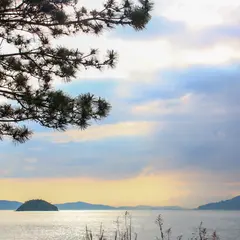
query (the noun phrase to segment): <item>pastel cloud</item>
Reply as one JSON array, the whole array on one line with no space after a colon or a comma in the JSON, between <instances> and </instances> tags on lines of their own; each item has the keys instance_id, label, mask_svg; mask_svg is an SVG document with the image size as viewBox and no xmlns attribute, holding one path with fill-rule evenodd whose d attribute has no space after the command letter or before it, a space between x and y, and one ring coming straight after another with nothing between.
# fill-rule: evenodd
<instances>
[{"instance_id":1,"label":"pastel cloud","mask_svg":"<svg viewBox=\"0 0 240 240\"><path fill-rule=\"evenodd\" d=\"M100 39L96 38L92 38L91 45L89 45L89 39L82 37L76 37L75 41L72 39L69 40L63 39L62 43L76 47L78 46L78 42L81 42L82 48L87 49L91 47L96 47L101 49L104 55L104 49L114 49L120 53L118 65L114 70L108 70L101 74L100 72L91 70L86 72L84 71L79 75L79 79L84 78L102 78L104 77L109 79L114 78L129 78L130 74L136 72L154 72L160 69L175 68L185 68L192 65L203 64L215 65L233 62L239 60L239 56L240 48L231 45L227 45L224 43L216 43L213 45L208 45L200 49L197 47L189 49L170 41L166 38L158 38L147 41L147 45L144 41L138 40L129 40L109 38L107 36Z\"/></svg>"},{"instance_id":2,"label":"pastel cloud","mask_svg":"<svg viewBox=\"0 0 240 240\"><path fill-rule=\"evenodd\" d=\"M183 113L187 111L192 99L193 98L191 93L189 93L184 95L179 98L163 100L156 100L135 106L131 109L133 114L142 115L157 115L176 114Z\"/></svg>"},{"instance_id":3,"label":"pastel cloud","mask_svg":"<svg viewBox=\"0 0 240 240\"><path fill-rule=\"evenodd\" d=\"M202 28L211 25L218 25L222 24L227 21L238 21L237 14L237 9L239 8L239 4L238 0L231 0L227 1L223 0L204 0L200 1L182 0L173 0L169 1L163 0L157 0L156 3L155 15L162 15L166 17L171 20L178 21L183 21L188 25L193 28ZM236 18L227 18L231 14ZM204 17L202 16L204 12Z\"/></svg>"},{"instance_id":4,"label":"pastel cloud","mask_svg":"<svg viewBox=\"0 0 240 240\"><path fill-rule=\"evenodd\" d=\"M110 138L122 137L137 136L142 136L150 134L154 129L158 125L153 122L138 122L122 122L114 124L96 125L92 126L86 131L81 131L77 129L68 130L64 132L46 133L41 133L37 134L37 137L41 137L48 138L53 141L58 143L77 142L87 141L102 140Z\"/></svg>"},{"instance_id":5,"label":"pastel cloud","mask_svg":"<svg viewBox=\"0 0 240 240\"><path fill-rule=\"evenodd\" d=\"M78 35L73 39L65 37L55 42L57 44L70 46L86 50L95 47L100 49L103 56L107 49L115 49L119 54L119 61L117 67L113 70L108 70L101 72L91 69L87 71L82 70L79 74L77 80L86 79L114 79L118 78L120 80L124 79L128 81L136 72L141 73L147 72L151 74L162 69L175 68L185 68L199 64L212 65L219 65L229 63L233 63L239 60L239 55L240 49L237 43L239 29L235 23L231 24L226 24L214 26L209 25L204 28L198 29L192 29L184 25L187 23L172 22L165 17L153 17L153 26L150 25L150 29L139 33L133 32L129 29L126 29L127 33L116 30L112 32L103 34L100 38L93 36ZM165 22L161 28L161 23ZM155 30L155 25L157 26Z\"/></svg>"}]
</instances>

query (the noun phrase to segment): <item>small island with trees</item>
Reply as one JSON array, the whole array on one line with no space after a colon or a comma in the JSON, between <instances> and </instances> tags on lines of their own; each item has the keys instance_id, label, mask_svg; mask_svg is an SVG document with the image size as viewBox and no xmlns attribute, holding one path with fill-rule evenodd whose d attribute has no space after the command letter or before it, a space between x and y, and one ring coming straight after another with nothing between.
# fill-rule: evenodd
<instances>
[{"instance_id":1,"label":"small island with trees","mask_svg":"<svg viewBox=\"0 0 240 240\"><path fill-rule=\"evenodd\" d=\"M27 201L20 206L20 207L15 210L17 211L58 211L58 208L54 205L46 201L38 199L34 200L31 200Z\"/></svg>"}]
</instances>

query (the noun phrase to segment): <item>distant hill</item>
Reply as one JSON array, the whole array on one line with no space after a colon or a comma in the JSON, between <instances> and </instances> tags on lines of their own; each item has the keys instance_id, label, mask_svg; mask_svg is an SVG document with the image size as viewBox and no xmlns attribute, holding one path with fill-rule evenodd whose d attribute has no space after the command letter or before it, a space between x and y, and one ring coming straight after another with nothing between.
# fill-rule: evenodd
<instances>
[{"instance_id":1,"label":"distant hill","mask_svg":"<svg viewBox=\"0 0 240 240\"><path fill-rule=\"evenodd\" d=\"M0 210L15 210L20 206L21 206L22 203L20 202L14 201L0 200Z\"/></svg>"},{"instance_id":2,"label":"distant hill","mask_svg":"<svg viewBox=\"0 0 240 240\"><path fill-rule=\"evenodd\" d=\"M43 200L31 200L26 202L19 207L18 207L16 211L58 211L58 208L55 206Z\"/></svg>"},{"instance_id":3,"label":"distant hill","mask_svg":"<svg viewBox=\"0 0 240 240\"><path fill-rule=\"evenodd\" d=\"M60 210L114 210L115 208L110 206L97 204L92 204L84 202L69 202L71 203L56 204L56 205L59 209Z\"/></svg>"},{"instance_id":4,"label":"distant hill","mask_svg":"<svg viewBox=\"0 0 240 240\"><path fill-rule=\"evenodd\" d=\"M125 206L119 207L116 209L123 210L183 210L183 208L176 206L147 206L141 205L139 206Z\"/></svg>"},{"instance_id":5,"label":"distant hill","mask_svg":"<svg viewBox=\"0 0 240 240\"><path fill-rule=\"evenodd\" d=\"M181 210L182 208L176 206L162 207L143 206L128 206L114 207L106 205L94 204L92 204L84 202L72 202L70 203L56 204L56 205L59 209L60 210L164 210L162 209L169 210Z\"/></svg>"},{"instance_id":6,"label":"distant hill","mask_svg":"<svg viewBox=\"0 0 240 240\"><path fill-rule=\"evenodd\" d=\"M200 206L196 209L201 210L240 210L240 196L238 196L231 199L214 203L210 203L205 205Z\"/></svg>"}]
</instances>

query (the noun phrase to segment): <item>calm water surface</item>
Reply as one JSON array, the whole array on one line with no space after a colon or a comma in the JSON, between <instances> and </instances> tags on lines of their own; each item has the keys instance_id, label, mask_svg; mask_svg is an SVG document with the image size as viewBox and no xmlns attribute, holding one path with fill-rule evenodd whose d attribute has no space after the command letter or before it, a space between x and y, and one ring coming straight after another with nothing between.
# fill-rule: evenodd
<instances>
[{"instance_id":1,"label":"calm water surface","mask_svg":"<svg viewBox=\"0 0 240 240\"><path fill-rule=\"evenodd\" d=\"M105 230L107 236L111 236L116 228L116 221L118 216L122 217L125 211L65 211L41 213L42 212L26 212L0 211L0 240L73 240L80 239L85 229L86 225L92 230L95 236L99 233L100 225L102 224ZM156 240L155 236L158 235L158 229L154 222L157 215L161 213L164 219L165 224L165 228L172 227L172 236L174 237L183 234L187 240L199 224L202 221L207 228L211 230L217 230L222 240L240 240L240 212L210 211L168 211L131 211L134 231L138 233L138 240ZM120 221L124 219L121 217Z\"/></svg>"}]
</instances>

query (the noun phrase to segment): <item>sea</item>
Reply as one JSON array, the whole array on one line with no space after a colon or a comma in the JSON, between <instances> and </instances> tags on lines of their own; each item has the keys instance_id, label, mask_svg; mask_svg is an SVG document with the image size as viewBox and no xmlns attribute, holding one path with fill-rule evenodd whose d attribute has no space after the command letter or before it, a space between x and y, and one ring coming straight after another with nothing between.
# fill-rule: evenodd
<instances>
[{"instance_id":1,"label":"sea","mask_svg":"<svg viewBox=\"0 0 240 240\"><path fill-rule=\"evenodd\" d=\"M105 239L114 240L114 232L118 229L124 228L125 220L129 221L129 218L125 219L125 211L107 211L70 211L48 212L26 212L0 211L0 240L79 240L84 239L86 228L92 232L93 239L98 239L100 229L104 230ZM131 218L132 228L132 232L137 234L137 240L156 240L156 237L160 237L159 233L159 229L155 222L156 218L160 213L163 220L165 229L171 228L171 239L176 240L178 235L183 235L183 239L189 240L193 234L199 226L201 222L207 229L210 233L216 230L221 240L240 240L240 211L208 211L186 210L154 210L150 211L144 210L140 211L129 211Z\"/></svg>"}]
</instances>

